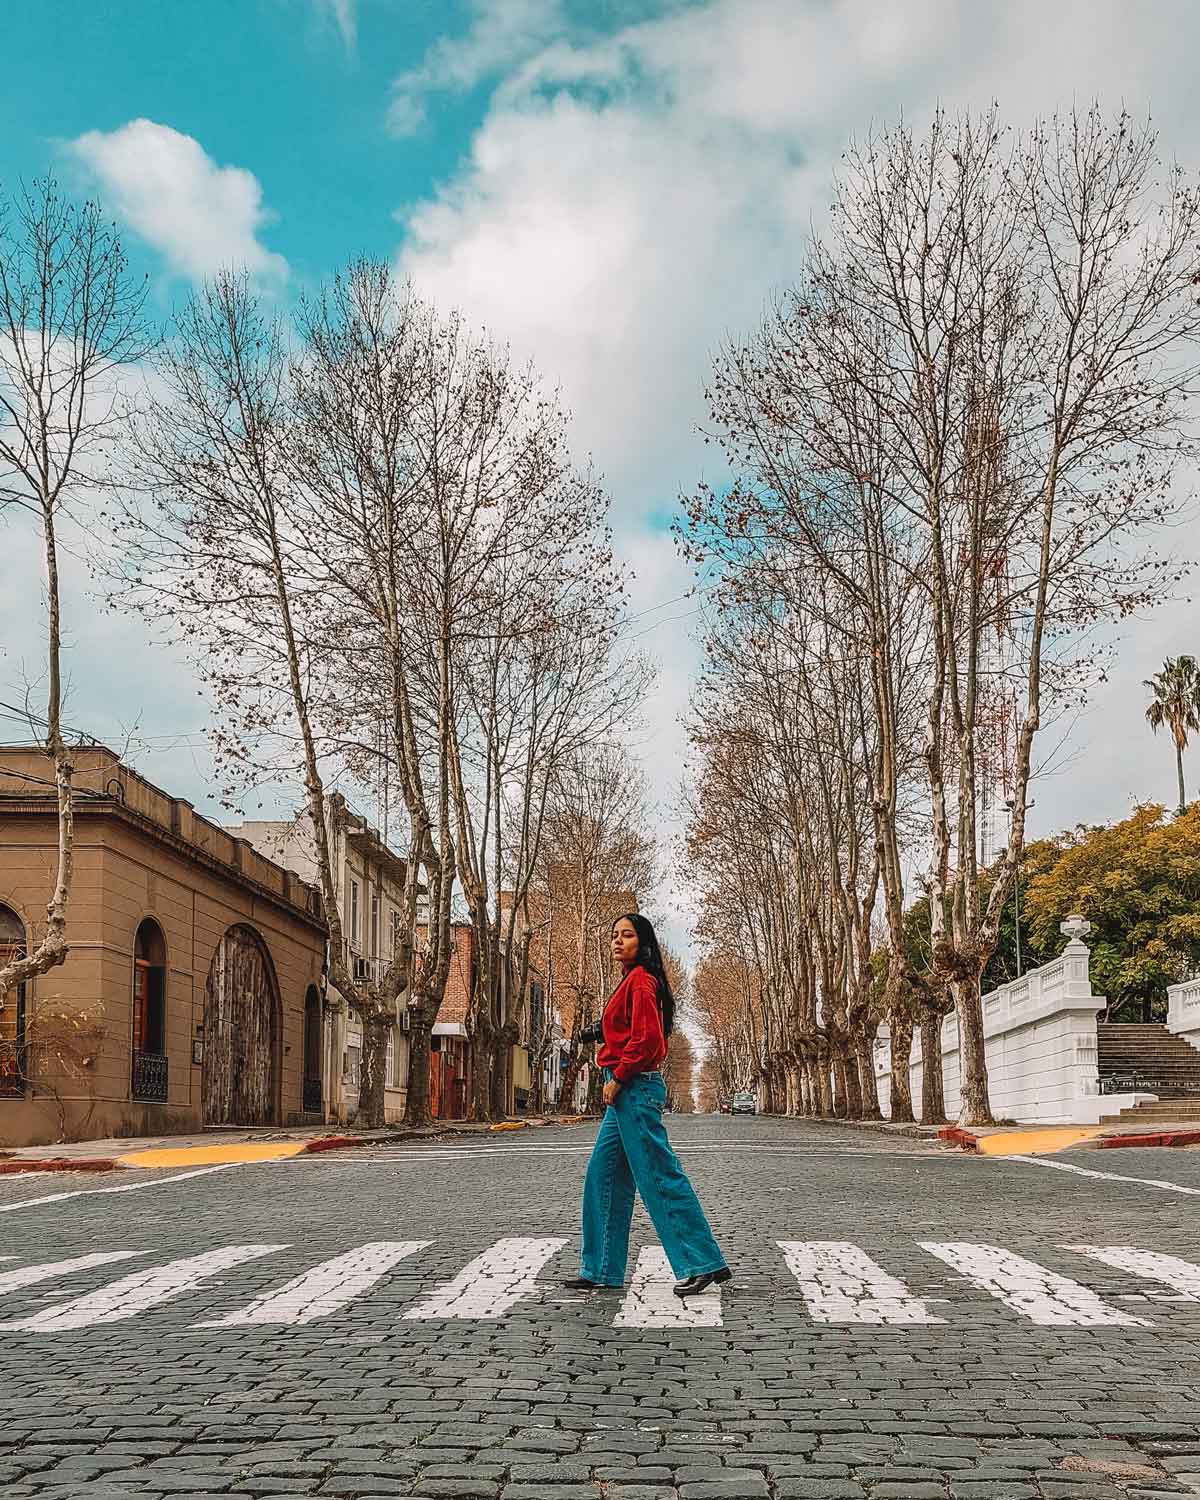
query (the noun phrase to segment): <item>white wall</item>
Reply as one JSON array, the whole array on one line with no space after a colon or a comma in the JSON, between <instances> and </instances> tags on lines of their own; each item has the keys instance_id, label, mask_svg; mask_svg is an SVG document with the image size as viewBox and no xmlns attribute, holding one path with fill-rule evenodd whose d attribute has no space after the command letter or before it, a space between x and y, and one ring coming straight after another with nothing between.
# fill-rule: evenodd
<instances>
[{"instance_id":1,"label":"white wall","mask_svg":"<svg viewBox=\"0 0 1200 1500\"><path fill-rule=\"evenodd\" d=\"M996 1117L1034 1123L1094 1123L1149 1095L1099 1095L1096 1014L1105 1007L1105 999L1092 993L1088 970L1089 949L1075 937L1060 957L983 997L985 1049L992 1112ZM946 1115L953 1120L960 1111L960 1062L958 1016L950 1014L942 1026L943 1073ZM881 1027L875 1057L881 1107L889 1109L891 1083L887 1027ZM915 1035L910 1062L910 1081L915 1112L919 1115L922 1068L919 1035ZM1197 1043L1200 1047L1200 991L1196 999Z\"/></svg>"},{"instance_id":2,"label":"white wall","mask_svg":"<svg viewBox=\"0 0 1200 1500\"><path fill-rule=\"evenodd\" d=\"M1167 1023L1168 1031L1180 1037L1200 1051L1200 979L1168 987L1169 1010Z\"/></svg>"}]
</instances>

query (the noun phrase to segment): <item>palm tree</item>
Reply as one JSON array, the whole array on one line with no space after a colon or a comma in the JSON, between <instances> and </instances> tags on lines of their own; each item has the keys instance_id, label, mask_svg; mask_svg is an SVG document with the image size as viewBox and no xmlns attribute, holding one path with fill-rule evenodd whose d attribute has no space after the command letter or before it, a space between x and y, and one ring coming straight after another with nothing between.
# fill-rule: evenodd
<instances>
[{"instance_id":1,"label":"palm tree","mask_svg":"<svg viewBox=\"0 0 1200 1500\"><path fill-rule=\"evenodd\" d=\"M1176 749L1179 799L1178 811L1182 814L1185 808L1185 791L1182 755L1187 745L1190 732L1200 731L1200 675L1195 658L1186 655L1164 661L1162 671L1143 683L1154 695L1146 711L1146 718L1155 733L1164 724L1170 729Z\"/></svg>"}]
</instances>

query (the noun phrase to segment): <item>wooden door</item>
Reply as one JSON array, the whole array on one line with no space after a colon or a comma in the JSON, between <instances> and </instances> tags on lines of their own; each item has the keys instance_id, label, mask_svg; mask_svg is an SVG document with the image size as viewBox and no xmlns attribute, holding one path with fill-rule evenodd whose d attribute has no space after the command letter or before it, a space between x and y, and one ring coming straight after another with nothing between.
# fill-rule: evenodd
<instances>
[{"instance_id":1,"label":"wooden door","mask_svg":"<svg viewBox=\"0 0 1200 1500\"><path fill-rule=\"evenodd\" d=\"M259 936L249 927L236 926L227 931L214 954L206 983L202 1093L203 1115L206 1124L262 1125L278 1122L278 1000L271 961Z\"/></svg>"}]
</instances>

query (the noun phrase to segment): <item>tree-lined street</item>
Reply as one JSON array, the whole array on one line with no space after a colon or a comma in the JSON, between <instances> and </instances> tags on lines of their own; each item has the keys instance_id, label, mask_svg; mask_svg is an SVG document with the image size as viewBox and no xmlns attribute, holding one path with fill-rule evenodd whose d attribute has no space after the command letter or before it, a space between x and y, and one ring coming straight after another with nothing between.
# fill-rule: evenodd
<instances>
[{"instance_id":1,"label":"tree-lined street","mask_svg":"<svg viewBox=\"0 0 1200 1500\"><path fill-rule=\"evenodd\" d=\"M1196 1396L1200 1277L1193 1244L1200 1157L1188 1152L1071 1153L1037 1162L971 1159L924 1143L828 1126L692 1115L672 1130L736 1273L733 1283L680 1309L656 1264L657 1246L639 1209L627 1290L580 1297L559 1287L577 1263L576 1209L592 1124L519 1139L421 1143L182 1174L113 1182L108 1178L3 1179L3 1359L9 1402L1 1469L6 1497L389 1495L518 1500L714 1500L725 1498L920 1500L1073 1496L1079 1499L1200 1491L1200 1401Z\"/></svg>"}]
</instances>

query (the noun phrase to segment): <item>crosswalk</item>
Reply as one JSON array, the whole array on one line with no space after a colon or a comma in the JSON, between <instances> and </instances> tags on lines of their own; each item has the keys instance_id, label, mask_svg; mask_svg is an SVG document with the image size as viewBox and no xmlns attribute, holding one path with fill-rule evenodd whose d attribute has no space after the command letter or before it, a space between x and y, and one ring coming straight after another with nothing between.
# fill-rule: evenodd
<instances>
[{"instance_id":1,"label":"crosswalk","mask_svg":"<svg viewBox=\"0 0 1200 1500\"><path fill-rule=\"evenodd\" d=\"M851 1241L780 1240L771 1249L779 1255L777 1279L765 1268L772 1306L794 1306L797 1297L778 1296L794 1286L804 1315L813 1325L935 1328L976 1314L981 1296L1029 1323L1046 1328L1151 1328L1153 1321L1117 1303L1200 1303L1200 1266L1170 1254L1131 1246L1058 1245L1054 1251L1081 1261L1080 1275L1099 1264L1139 1288L1104 1296L1083 1282L999 1245L965 1241L915 1241L924 1280L936 1274L938 1296L917 1296L903 1279ZM186 1326L196 1330L302 1327L334 1318L368 1299L403 1261L419 1269L434 1240L366 1242L312 1266L237 1305L235 1272L293 1248L283 1243L228 1244L148 1266L149 1250L122 1248L21 1265L14 1256L0 1257L0 1305L7 1313L29 1289L48 1284L56 1288L37 1299L46 1304L0 1322L0 1331L47 1336L131 1321L169 1302L219 1288L219 1308ZM564 1293L568 1235L502 1238L470 1260L452 1279L421 1288L395 1315L406 1322L499 1322L521 1304L566 1304L593 1300ZM673 1273L662 1248L654 1244L641 1250L611 1322L618 1329L721 1329L741 1290L761 1293L765 1266L760 1260L748 1277L686 1301L673 1296ZM79 1292L78 1283L121 1264L123 1275ZM760 1321L771 1315L757 1295L745 1306ZM888 1255L911 1254L905 1244Z\"/></svg>"}]
</instances>

